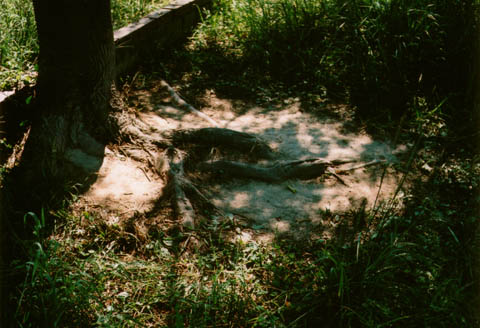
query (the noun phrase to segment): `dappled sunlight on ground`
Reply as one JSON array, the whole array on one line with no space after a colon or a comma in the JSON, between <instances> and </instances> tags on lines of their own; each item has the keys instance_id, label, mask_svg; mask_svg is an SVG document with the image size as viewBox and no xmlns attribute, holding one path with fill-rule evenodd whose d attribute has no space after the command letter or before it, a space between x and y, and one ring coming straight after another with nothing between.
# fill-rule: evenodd
<instances>
[{"instance_id":1,"label":"dappled sunlight on ground","mask_svg":"<svg viewBox=\"0 0 480 328\"><path fill-rule=\"evenodd\" d=\"M145 212L152 209L156 201L163 193L164 184L162 180L146 170L141 163L122 155L115 154L107 149L104 161L97 175L97 180L83 196L85 202L93 207L97 206L107 211L112 212L124 217L129 217L138 212Z\"/></svg>"},{"instance_id":2,"label":"dappled sunlight on ground","mask_svg":"<svg viewBox=\"0 0 480 328\"><path fill-rule=\"evenodd\" d=\"M345 129L345 122L304 112L297 100L282 106L271 107L234 100L217 98L211 90L208 96L203 98L201 111L217 122L219 127L255 134L268 142L278 152L276 162L262 162L266 165L273 165L277 162L313 158L328 160L353 160L354 162L332 168L338 172L337 178L328 172L318 178L305 181L290 180L279 183L267 183L253 180L221 179L210 180L199 186L212 203L226 213L247 220L256 232L263 232L265 236L277 233L294 233L304 234L314 227L325 225L325 213L344 213L366 202L367 210L393 195L401 176L392 166L400 161L396 156L407 150L405 146L393 147L387 143L374 140L360 129ZM162 194L165 182L148 171L148 165L142 162L142 155L124 158L116 152L108 154L97 181L84 197L91 202L122 212L145 213L151 210ZM211 127L211 123L190 112L181 109L170 103L171 99L161 88L155 88L150 91L142 90L129 96L131 107L143 109L136 116L150 126L159 130L192 129ZM354 169L353 167L374 160L384 160L387 165L380 164ZM246 240L253 237L247 231L243 231L239 239Z\"/></svg>"}]
</instances>

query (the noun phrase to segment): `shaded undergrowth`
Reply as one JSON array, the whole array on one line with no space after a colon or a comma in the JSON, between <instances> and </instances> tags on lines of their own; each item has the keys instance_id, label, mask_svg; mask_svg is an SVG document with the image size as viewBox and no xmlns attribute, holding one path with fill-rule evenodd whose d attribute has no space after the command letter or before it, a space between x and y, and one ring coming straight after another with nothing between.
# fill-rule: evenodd
<instances>
[{"instance_id":1,"label":"shaded undergrowth","mask_svg":"<svg viewBox=\"0 0 480 328\"><path fill-rule=\"evenodd\" d=\"M459 117L468 117L474 123L469 128L475 127L476 118L471 109L474 93L472 87L476 77L474 64L475 40L478 30L478 2L474 0L468 1L427 1L421 0L363 1L246 0L242 1L224 0L217 1L215 10L206 13L204 21L193 37L193 61L209 63L203 54L222 54L211 59L211 63L217 63L220 57L227 61L234 61L238 72L243 75L256 71L260 75L282 80L290 87L306 87L318 94L326 93L329 98L345 100L357 108L356 113L363 118L398 119L404 114L412 115L412 108L420 103L426 105L424 110L432 110L440 104L447 117L458 126Z\"/></svg>"},{"instance_id":2,"label":"shaded undergrowth","mask_svg":"<svg viewBox=\"0 0 480 328\"><path fill-rule=\"evenodd\" d=\"M25 223L33 227L32 239L21 241L29 255L29 261L18 264L17 269L25 271L25 278L16 297L16 321L23 327L43 326L54 327L69 326L130 327L146 326L193 327L392 327L472 327L476 325L473 304L477 298L475 280L476 211L471 201L478 189L478 179L470 176L474 166L478 174L478 165L467 159L460 161L449 159L448 164L432 173L426 181L419 181L413 192L405 196L406 208L398 209L393 203L376 210L358 209L340 216L327 212L320 214L336 222L336 237L328 240L320 239L312 229L310 238L299 240L279 234L273 244L233 241L231 237L244 228L231 218L218 218L203 222L196 231L182 233L165 223L151 229L145 239L139 240L128 226L109 224L87 212L75 216L65 211L52 213L56 218L55 229L50 236L44 235L45 215L26 214ZM446 191L456 193L455 199L446 196Z\"/></svg>"}]
</instances>

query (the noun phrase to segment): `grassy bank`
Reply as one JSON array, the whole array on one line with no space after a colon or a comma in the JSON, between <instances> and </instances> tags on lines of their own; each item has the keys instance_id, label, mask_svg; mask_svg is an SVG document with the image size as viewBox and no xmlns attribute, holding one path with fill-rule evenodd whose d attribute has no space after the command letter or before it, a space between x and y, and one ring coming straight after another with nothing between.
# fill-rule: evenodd
<instances>
[{"instance_id":1,"label":"grassy bank","mask_svg":"<svg viewBox=\"0 0 480 328\"><path fill-rule=\"evenodd\" d=\"M38 51L36 28L32 3L31 1L13 0L4 0L0 5L0 29L2 32L0 35L0 90L6 90L11 89L23 84L30 84L34 82L35 78L35 64ZM113 23L115 29L122 27L140 18L150 12L160 8L171 1L165 0L114 0L111 2Z\"/></svg>"}]
</instances>

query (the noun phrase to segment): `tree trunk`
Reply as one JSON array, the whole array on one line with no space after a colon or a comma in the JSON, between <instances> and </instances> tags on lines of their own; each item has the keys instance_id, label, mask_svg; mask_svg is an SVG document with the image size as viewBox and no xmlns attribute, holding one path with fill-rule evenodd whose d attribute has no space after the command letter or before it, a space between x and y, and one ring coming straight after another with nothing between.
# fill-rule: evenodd
<instances>
[{"instance_id":1,"label":"tree trunk","mask_svg":"<svg viewBox=\"0 0 480 328\"><path fill-rule=\"evenodd\" d=\"M31 185L33 180L45 187L44 183L38 182L39 177L53 189L53 182L63 182L69 176L70 168L83 167L86 162L91 163L89 169L95 169L100 165L105 143L111 134L112 126L109 114L115 75L115 65L113 33L109 0L77 0L73 1L57 0L33 0L40 48L36 101L36 116L33 120L32 126L22 162L28 167L25 182Z\"/></svg>"},{"instance_id":2,"label":"tree trunk","mask_svg":"<svg viewBox=\"0 0 480 328\"><path fill-rule=\"evenodd\" d=\"M78 0L74 1L54 0L45 1L39 0L33 0L40 48L38 83L37 81L38 100L44 114L46 113L80 117L85 120L86 126L99 126L106 123L108 107L115 73L113 33L109 0Z\"/></svg>"}]
</instances>

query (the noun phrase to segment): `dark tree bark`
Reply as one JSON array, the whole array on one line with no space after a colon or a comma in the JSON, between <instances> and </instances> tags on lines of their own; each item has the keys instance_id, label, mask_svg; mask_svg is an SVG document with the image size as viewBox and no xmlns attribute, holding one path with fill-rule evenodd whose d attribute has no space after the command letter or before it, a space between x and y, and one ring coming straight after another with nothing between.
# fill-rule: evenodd
<instances>
[{"instance_id":1,"label":"dark tree bark","mask_svg":"<svg viewBox=\"0 0 480 328\"><path fill-rule=\"evenodd\" d=\"M28 167L26 176L27 180L42 178L50 183L54 181L60 182L66 179L75 167L94 169L100 164L104 148L103 146L116 127L109 118L115 75L115 52L109 0L76 0L72 1L58 0L33 0L40 48L39 63L39 73L37 82L36 113L22 160ZM98 159L88 161L89 156ZM87 162L95 164L86 167Z\"/></svg>"},{"instance_id":2,"label":"dark tree bark","mask_svg":"<svg viewBox=\"0 0 480 328\"><path fill-rule=\"evenodd\" d=\"M86 120L87 126L96 126L106 123L108 106L115 72L113 33L109 0L78 0L74 1L56 0L43 1L39 0L33 0L40 48L39 71L37 86L39 101L43 111L62 115L79 116Z\"/></svg>"}]
</instances>

